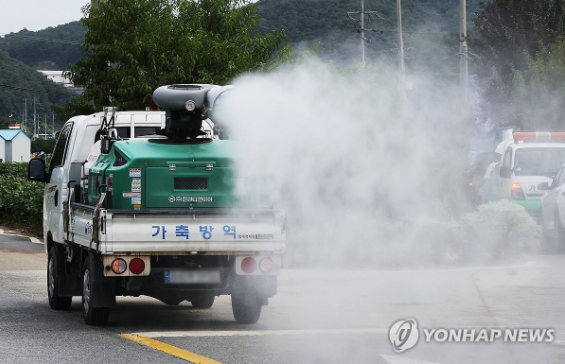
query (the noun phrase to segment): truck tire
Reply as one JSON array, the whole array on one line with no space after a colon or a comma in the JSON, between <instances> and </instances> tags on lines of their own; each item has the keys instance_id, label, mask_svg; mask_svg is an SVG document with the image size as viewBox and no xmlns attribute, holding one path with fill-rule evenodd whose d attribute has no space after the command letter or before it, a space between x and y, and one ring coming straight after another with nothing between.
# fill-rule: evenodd
<instances>
[{"instance_id":1,"label":"truck tire","mask_svg":"<svg viewBox=\"0 0 565 364\"><path fill-rule=\"evenodd\" d=\"M109 318L110 309L106 307L93 307L93 294L96 292L93 289L92 275L95 274L96 270L92 265L93 259L86 258L83 270L83 285L82 306L83 318L86 324L91 325L105 325Z\"/></svg>"},{"instance_id":2,"label":"truck tire","mask_svg":"<svg viewBox=\"0 0 565 364\"><path fill-rule=\"evenodd\" d=\"M49 250L47 268L47 281L48 299L50 307L55 310L67 310L70 308L72 301L72 297L59 296L58 268L61 262L56 253L55 247L53 245Z\"/></svg>"},{"instance_id":3,"label":"truck tire","mask_svg":"<svg viewBox=\"0 0 565 364\"><path fill-rule=\"evenodd\" d=\"M263 300L253 295L246 295L244 291L243 293L232 293L231 297L233 314L237 322L241 324L252 324L256 323L259 319L262 310Z\"/></svg>"},{"instance_id":4,"label":"truck tire","mask_svg":"<svg viewBox=\"0 0 565 364\"><path fill-rule=\"evenodd\" d=\"M215 296L213 295L208 295L205 294L197 296L190 301L194 309L208 309L212 307L215 300Z\"/></svg>"}]
</instances>

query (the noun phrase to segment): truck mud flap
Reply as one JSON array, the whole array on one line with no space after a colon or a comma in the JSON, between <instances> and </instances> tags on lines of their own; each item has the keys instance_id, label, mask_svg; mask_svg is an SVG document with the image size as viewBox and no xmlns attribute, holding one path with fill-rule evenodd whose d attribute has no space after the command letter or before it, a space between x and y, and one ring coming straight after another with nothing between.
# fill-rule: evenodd
<instances>
[{"instance_id":1,"label":"truck mud flap","mask_svg":"<svg viewBox=\"0 0 565 364\"><path fill-rule=\"evenodd\" d=\"M66 256L65 247L61 244L57 243L53 243L58 264L57 265L57 276L59 295L62 296L78 296L82 295L82 278L78 272L74 272L71 265L66 260Z\"/></svg>"},{"instance_id":2,"label":"truck mud flap","mask_svg":"<svg viewBox=\"0 0 565 364\"><path fill-rule=\"evenodd\" d=\"M90 266L93 270L92 275L92 287L93 293L92 295L93 299L92 303L93 307L106 308L114 307L116 303L116 282L115 278L105 277L103 275L103 267L102 262L99 256L91 252L89 254Z\"/></svg>"},{"instance_id":3,"label":"truck mud flap","mask_svg":"<svg viewBox=\"0 0 565 364\"><path fill-rule=\"evenodd\" d=\"M273 296L277 293L277 276L245 276L233 274L232 277L232 282L231 293L236 292L244 292L248 295L253 295L259 298L269 298Z\"/></svg>"}]
</instances>

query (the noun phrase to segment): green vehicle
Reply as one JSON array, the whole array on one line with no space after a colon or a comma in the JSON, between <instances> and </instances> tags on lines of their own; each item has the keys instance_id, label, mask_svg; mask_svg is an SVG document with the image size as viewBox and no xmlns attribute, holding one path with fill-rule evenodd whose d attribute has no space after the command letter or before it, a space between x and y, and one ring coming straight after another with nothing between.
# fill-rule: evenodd
<instances>
[{"instance_id":1,"label":"green vehicle","mask_svg":"<svg viewBox=\"0 0 565 364\"><path fill-rule=\"evenodd\" d=\"M164 111L118 111L107 107L103 113L72 117L62 128L48 171L40 158L29 162L29 179L46 182L44 204L44 238L48 261L47 280L49 304L55 310L69 309L73 296L82 296L83 316L87 324L100 325L108 321L111 308L116 305L116 296L150 296L172 306L187 300L197 309L210 308L218 295L231 295L234 318L241 323L256 323L263 307L277 291L277 276L280 272L285 247L284 211L262 208L254 191L242 192L237 186L238 147L236 142L219 139L207 111L212 110L218 98L231 88L211 85L172 85L161 87L154 92L153 99Z\"/></svg>"}]
</instances>

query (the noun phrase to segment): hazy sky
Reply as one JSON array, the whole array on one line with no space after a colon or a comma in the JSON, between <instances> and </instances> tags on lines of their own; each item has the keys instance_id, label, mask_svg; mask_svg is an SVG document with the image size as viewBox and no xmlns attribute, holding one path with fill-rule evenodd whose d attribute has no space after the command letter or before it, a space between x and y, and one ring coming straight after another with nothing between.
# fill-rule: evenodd
<instances>
[{"instance_id":1,"label":"hazy sky","mask_svg":"<svg viewBox=\"0 0 565 364\"><path fill-rule=\"evenodd\" d=\"M56 0L52 1L38 0L17 0L15 1L1 0L0 21L0 36L12 32L17 32L25 28L32 31L35 31L79 20L82 17L81 8L91 0Z\"/></svg>"},{"instance_id":2,"label":"hazy sky","mask_svg":"<svg viewBox=\"0 0 565 364\"><path fill-rule=\"evenodd\" d=\"M31 31L35 31L71 22L80 20L82 16L81 8L91 0L56 0L52 1L40 0L17 0L13 1L5 0L0 0L0 36L13 32L17 32L25 28ZM255 3L258 0L250 0Z\"/></svg>"}]
</instances>

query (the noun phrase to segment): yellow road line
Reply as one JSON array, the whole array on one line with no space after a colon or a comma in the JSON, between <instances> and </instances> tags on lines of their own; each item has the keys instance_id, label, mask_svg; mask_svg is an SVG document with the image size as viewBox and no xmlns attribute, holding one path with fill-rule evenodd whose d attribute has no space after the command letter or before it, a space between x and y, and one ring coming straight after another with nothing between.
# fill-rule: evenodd
<instances>
[{"instance_id":1,"label":"yellow road line","mask_svg":"<svg viewBox=\"0 0 565 364\"><path fill-rule=\"evenodd\" d=\"M183 350L178 348L153 339L143 336L135 334L120 334L119 336L133 341L138 343L152 348L166 353L173 356L183 359L196 364L222 364L222 363L199 355L188 351Z\"/></svg>"}]
</instances>

